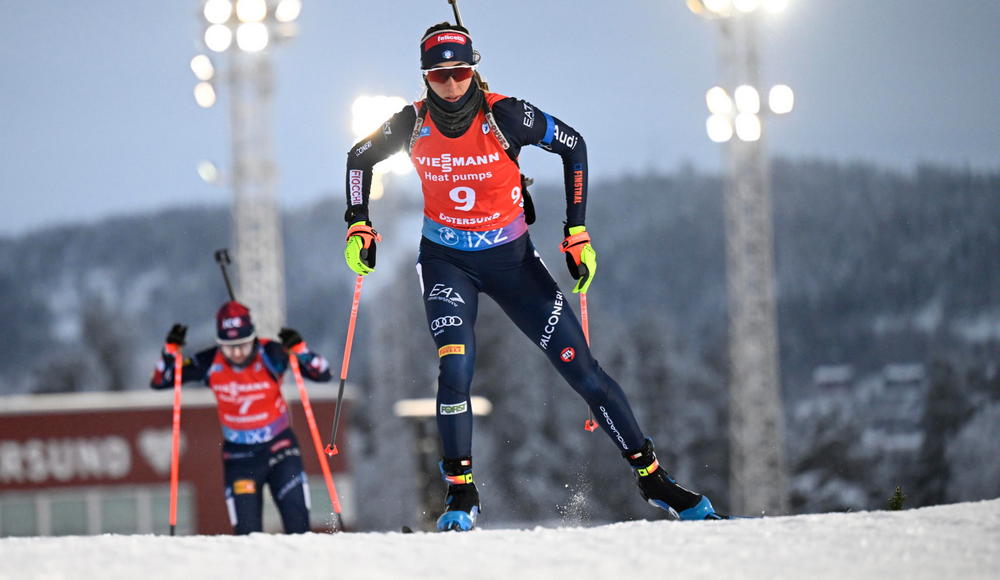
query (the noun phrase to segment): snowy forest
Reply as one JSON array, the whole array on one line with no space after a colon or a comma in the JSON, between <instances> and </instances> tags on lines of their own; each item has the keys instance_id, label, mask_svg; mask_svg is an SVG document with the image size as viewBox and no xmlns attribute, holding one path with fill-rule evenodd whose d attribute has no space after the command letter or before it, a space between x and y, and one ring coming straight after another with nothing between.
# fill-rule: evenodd
<instances>
[{"instance_id":1,"label":"snowy forest","mask_svg":"<svg viewBox=\"0 0 1000 580\"><path fill-rule=\"evenodd\" d=\"M781 368L793 513L881 508L899 485L913 507L1000 496L1000 469L990 445L1000 434L1000 173L927 166L904 172L858 163L776 160L772 180ZM628 393L645 432L655 440L662 461L678 480L710 496L723 511L727 492L727 332L722 184L718 176L682 168L673 174L631 175L590 184L587 224L601 265L589 295L591 340L597 359ZM0 394L144 389L164 336L174 321L190 325L189 344L211 344L214 312L227 297L212 252L231 243L228 207L188 207L44 229L0 240L0 308L5 330L0 335ZM583 431L587 407L492 302L483 300L477 326L478 353L473 394L490 398L494 412L478 419L474 449L486 522L555 521L578 522L660 517L637 494L628 468L606 436ZM412 453L412 427L393 415L392 404L400 398L434 396L437 363L433 341L427 331L414 267L421 214L418 192L390 181L384 198L372 202L372 221L383 236L376 272L366 279L349 380L358 396L352 414L350 456L357 484L365 490L359 519L372 529L390 528L416 509L419 470ZM354 277L343 262L343 194L332 190L326 200L284 214L288 325L300 330L315 351L340 361ZM561 185L532 188L539 218L530 231L536 247L564 291L571 285L559 248L565 205Z\"/></svg>"}]
</instances>

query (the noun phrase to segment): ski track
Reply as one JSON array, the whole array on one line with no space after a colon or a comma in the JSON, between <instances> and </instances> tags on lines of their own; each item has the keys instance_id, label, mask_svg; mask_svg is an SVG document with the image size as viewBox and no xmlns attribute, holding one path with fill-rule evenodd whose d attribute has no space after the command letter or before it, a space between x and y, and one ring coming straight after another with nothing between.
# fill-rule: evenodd
<instances>
[{"instance_id":1,"label":"ski track","mask_svg":"<svg viewBox=\"0 0 1000 580\"><path fill-rule=\"evenodd\" d=\"M178 537L143 535L0 538L0 579L74 579L131 580L225 578L427 579L456 576L475 579L572 578L581 577L605 579L632 577L779 579L783 578L882 579L1000 578L1000 503L1000 499L911 510L808 515L714 522L637 521L586 528L553 528L478 530L470 533L371 533Z\"/></svg>"}]
</instances>

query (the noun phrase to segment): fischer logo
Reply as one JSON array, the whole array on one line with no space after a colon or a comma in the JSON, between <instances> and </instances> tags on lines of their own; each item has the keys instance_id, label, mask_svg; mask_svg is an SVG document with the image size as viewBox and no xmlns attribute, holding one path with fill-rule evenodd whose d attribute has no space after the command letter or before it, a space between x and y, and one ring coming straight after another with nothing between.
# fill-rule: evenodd
<instances>
[{"instance_id":1,"label":"fischer logo","mask_svg":"<svg viewBox=\"0 0 1000 580\"><path fill-rule=\"evenodd\" d=\"M543 329L543 334L539 341L539 346L547 351L548 346L556 327L560 320L564 303L561 291L557 291L552 311Z\"/></svg>"},{"instance_id":2,"label":"fischer logo","mask_svg":"<svg viewBox=\"0 0 1000 580\"><path fill-rule=\"evenodd\" d=\"M623 437L617 429L604 406L600 406L599 408L608 426L610 431L615 435L615 437L623 449L627 450L627 445Z\"/></svg>"},{"instance_id":3,"label":"fischer logo","mask_svg":"<svg viewBox=\"0 0 1000 580\"><path fill-rule=\"evenodd\" d=\"M484 165L500 161L500 152L485 155L469 156L453 156L449 153L444 153L439 157L416 156L415 159L419 165L423 166L440 168L443 173L450 173L454 167L463 167Z\"/></svg>"},{"instance_id":4,"label":"fischer logo","mask_svg":"<svg viewBox=\"0 0 1000 580\"><path fill-rule=\"evenodd\" d=\"M361 205L363 201L362 187L363 179L363 170L353 169L349 171L349 183L350 201L351 205Z\"/></svg>"},{"instance_id":5,"label":"fischer logo","mask_svg":"<svg viewBox=\"0 0 1000 580\"><path fill-rule=\"evenodd\" d=\"M554 134L555 139L562 143L570 149L574 149L578 141L578 136L574 135L568 135L565 131L561 131L559 125L555 125Z\"/></svg>"}]
</instances>

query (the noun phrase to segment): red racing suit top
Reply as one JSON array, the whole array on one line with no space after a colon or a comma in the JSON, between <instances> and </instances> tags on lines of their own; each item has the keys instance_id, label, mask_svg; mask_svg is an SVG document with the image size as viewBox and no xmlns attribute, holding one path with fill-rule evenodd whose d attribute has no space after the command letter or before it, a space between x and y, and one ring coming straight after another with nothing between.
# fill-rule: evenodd
<instances>
[{"instance_id":1,"label":"red racing suit top","mask_svg":"<svg viewBox=\"0 0 1000 580\"><path fill-rule=\"evenodd\" d=\"M288 406L280 390L281 378L288 365L288 355L279 343L260 337L247 364L236 368L227 361L218 347L209 348L183 361L182 382L201 380L212 390L217 402L217 412L224 439L231 442L245 444L266 443L291 426ZM313 381L324 382L331 380L328 363L323 357L308 350L302 342L302 348L296 351L302 374ZM173 381L173 356L164 352L154 371L150 386L157 389L171 388Z\"/></svg>"},{"instance_id":2,"label":"red racing suit top","mask_svg":"<svg viewBox=\"0 0 1000 580\"><path fill-rule=\"evenodd\" d=\"M493 132L483 111L479 111L468 129L460 137L450 138L442 134L435 125L431 116L426 114L420 134L409 155L422 184L425 217L441 225L460 230L482 231L498 229L510 225L524 213L519 167L508 155ZM490 106L508 97L487 91L485 98ZM426 105L423 100L413 104L417 112Z\"/></svg>"},{"instance_id":3,"label":"red racing suit top","mask_svg":"<svg viewBox=\"0 0 1000 580\"><path fill-rule=\"evenodd\" d=\"M271 439L290 425L287 404L280 391L280 382L266 367L259 347L249 363L241 370L237 370L227 363L219 349L216 353L208 373L208 384L216 398L219 421L226 440L247 444L252 441L233 441L253 436L248 433L256 433L261 436L271 435L262 441Z\"/></svg>"}]
</instances>

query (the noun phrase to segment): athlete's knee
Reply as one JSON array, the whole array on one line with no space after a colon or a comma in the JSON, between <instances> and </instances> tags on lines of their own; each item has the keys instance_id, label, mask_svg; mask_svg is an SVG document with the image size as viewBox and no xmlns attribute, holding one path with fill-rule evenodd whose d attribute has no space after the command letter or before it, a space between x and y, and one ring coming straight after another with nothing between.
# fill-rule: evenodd
<instances>
[{"instance_id":1,"label":"athlete's knee","mask_svg":"<svg viewBox=\"0 0 1000 580\"><path fill-rule=\"evenodd\" d=\"M440 363L439 386L439 391L448 391L453 394L465 396L469 393L474 371L474 358L465 354L464 345L448 345L442 348L452 347L457 351L459 346L463 351L442 355Z\"/></svg>"},{"instance_id":2,"label":"athlete's knee","mask_svg":"<svg viewBox=\"0 0 1000 580\"><path fill-rule=\"evenodd\" d=\"M578 394L586 400L588 404L595 405L601 403L606 397L606 386L597 373L586 373L575 380L570 384Z\"/></svg>"}]
</instances>

